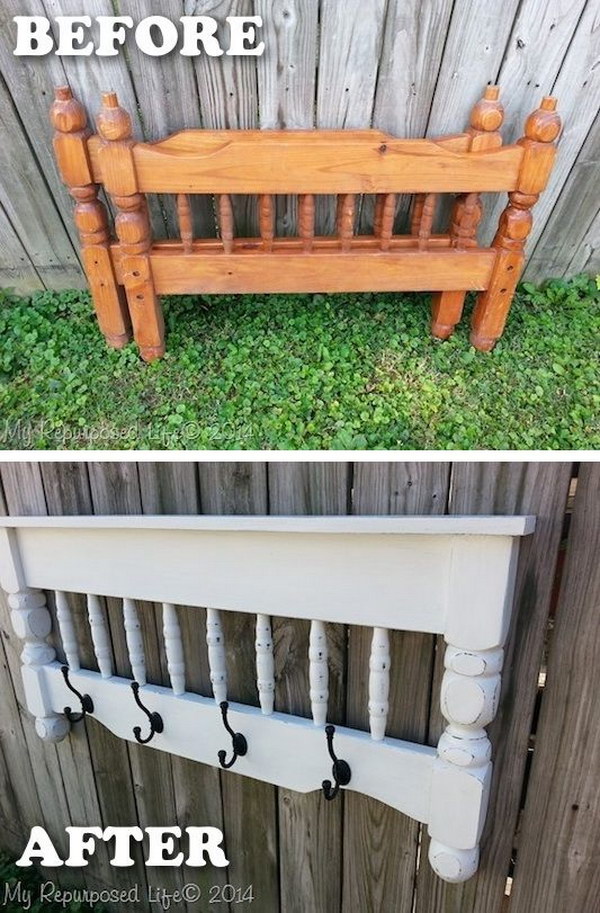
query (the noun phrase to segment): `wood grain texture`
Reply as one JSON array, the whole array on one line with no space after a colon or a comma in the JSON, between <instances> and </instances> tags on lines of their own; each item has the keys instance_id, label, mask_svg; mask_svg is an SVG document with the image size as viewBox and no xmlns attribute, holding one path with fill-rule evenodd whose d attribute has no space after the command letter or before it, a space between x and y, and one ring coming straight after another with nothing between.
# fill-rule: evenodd
<instances>
[{"instance_id":1,"label":"wood grain texture","mask_svg":"<svg viewBox=\"0 0 600 913\"><path fill-rule=\"evenodd\" d=\"M162 463L144 463L138 463L138 471L142 509L145 514L195 514L200 511L200 495L198 473L193 462ZM181 827L194 826L201 822L224 830L221 784L219 771L214 768L197 764L182 757L172 757L173 786L177 822ZM182 606L176 606L182 635L186 667L186 690L207 696L210 692L210 686L204 634L205 612ZM198 884L204 898L212 885L222 885L228 882L228 870L209 867L191 869L184 865L182 869L184 880ZM202 906L188 901L188 913L198 913Z\"/></svg>"},{"instance_id":2,"label":"wood grain texture","mask_svg":"<svg viewBox=\"0 0 600 913\"><path fill-rule=\"evenodd\" d=\"M25 248L16 233L5 210L0 203L0 283L5 287L18 289L23 295L41 289L45 287Z\"/></svg>"},{"instance_id":3,"label":"wood grain texture","mask_svg":"<svg viewBox=\"0 0 600 913\"><path fill-rule=\"evenodd\" d=\"M342 820L345 796L328 803L319 792L305 796L289 790L280 789L278 802L279 850L281 877L281 913L301 913L308 909L317 913L335 913L341 909L342 841ZM288 515L341 515L348 512L350 481L350 465L341 463L271 463L268 468L270 513ZM276 659L276 710L311 717L308 652L310 622L273 619L274 646ZM329 659L329 677L328 722L343 722L346 663L346 628L342 625L326 624ZM330 766L323 734L323 779L330 774Z\"/></svg>"},{"instance_id":4,"label":"wood grain texture","mask_svg":"<svg viewBox=\"0 0 600 913\"><path fill-rule=\"evenodd\" d=\"M314 126L314 107L319 5L318 0L255 0L255 12L263 18L262 36L266 47L265 53L257 62L257 84L260 128L265 129L306 129ZM276 232L278 236L289 236L295 234L299 218L297 196L278 196L276 203Z\"/></svg>"},{"instance_id":5,"label":"wood grain texture","mask_svg":"<svg viewBox=\"0 0 600 913\"><path fill-rule=\"evenodd\" d=\"M28 256L38 275L47 286L59 289L84 286L80 263L37 161L33 158L26 134L21 121L27 119L27 111L22 103L15 107L4 82L0 80L0 121L4 138L0 146L0 203L18 239L28 252Z\"/></svg>"},{"instance_id":6,"label":"wood grain texture","mask_svg":"<svg viewBox=\"0 0 600 913\"><path fill-rule=\"evenodd\" d=\"M140 745L127 743L127 748L138 818L141 826L163 826L166 821L177 822L177 810L171 757L150 750ZM89 479L92 504L94 513L112 514L117 512L136 514L143 513L139 477L135 463L115 463L107 464L89 463ZM140 614L148 683L170 684L162 647L162 618L160 607L147 603ZM129 678L130 674L129 658L123 625L121 600L106 599L117 674ZM184 871L173 868L163 869L145 868L148 886L167 886L174 891L184 885ZM146 722L140 714L140 726Z\"/></svg>"},{"instance_id":7,"label":"wood grain texture","mask_svg":"<svg viewBox=\"0 0 600 913\"><path fill-rule=\"evenodd\" d=\"M417 847L420 829L417 823L368 798L353 794L345 796L344 831L344 858L342 909L351 913L407 913L412 909ZM448 464L380 463L356 463L354 467L352 513L360 514L444 514L448 495L449 469ZM434 639L431 635L390 632L391 674L387 730L390 735L422 742L426 741L429 697L432 671ZM346 723L368 731L368 672L372 631L367 628L351 628L349 632Z\"/></svg>"},{"instance_id":8,"label":"wood grain texture","mask_svg":"<svg viewBox=\"0 0 600 913\"><path fill-rule=\"evenodd\" d=\"M451 885L441 882L425 865L419 866L416 911L422 913L501 913L521 795L530 732L554 573L572 468L570 463L465 463L453 465L449 513L531 513L537 516L536 532L523 546L520 556L516 587L515 606L504 665L503 688L497 717L488 730L493 748L494 777L487 824L482 839L480 868L474 878L462 885ZM443 729L443 722L437 701L431 705L427 740L434 745ZM440 641L436 654L436 665L432 694L438 694L443 670L443 646ZM423 851L427 850L428 840L426 836Z\"/></svg>"},{"instance_id":9,"label":"wood grain texture","mask_svg":"<svg viewBox=\"0 0 600 913\"><path fill-rule=\"evenodd\" d=\"M581 466L567 546L567 555L559 602L556 611L540 717L535 739L533 764L521 829L514 884L510 909L515 913L555 913L565 910L594 910L600 890L600 869L598 865L598 849L600 845L600 798L597 787L600 776L600 724L597 711L597 697L600 686L600 629L598 623L598 607L600 600L600 463L586 463Z\"/></svg>"},{"instance_id":10,"label":"wood grain texture","mask_svg":"<svg viewBox=\"0 0 600 913\"><path fill-rule=\"evenodd\" d=\"M229 771L221 773L221 782L225 847L231 847L230 864L226 871L227 882L240 885L253 884L255 900L266 913L276 913L279 909L278 836L277 819L277 790L271 785L251 780ZM204 514L266 514L268 503L266 468L262 463L232 463L198 463L201 509ZM222 616L225 639L228 646L228 698L259 706L255 667L254 630L255 616L226 612ZM223 748L229 744L224 730Z\"/></svg>"},{"instance_id":11,"label":"wood grain texture","mask_svg":"<svg viewBox=\"0 0 600 913\"><path fill-rule=\"evenodd\" d=\"M282 251L253 255L252 251L227 253L233 242L224 238L225 251L212 256L190 258L176 251L172 253L167 249L154 248L150 258L155 287L157 294L209 293L335 292L342 291L414 291L484 289L488 287L495 254L489 249L471 249L467 251L434 250L368 251L352 250L341 261L339 252L315 251L310 256Z\"/></svg>"}]
</instances>

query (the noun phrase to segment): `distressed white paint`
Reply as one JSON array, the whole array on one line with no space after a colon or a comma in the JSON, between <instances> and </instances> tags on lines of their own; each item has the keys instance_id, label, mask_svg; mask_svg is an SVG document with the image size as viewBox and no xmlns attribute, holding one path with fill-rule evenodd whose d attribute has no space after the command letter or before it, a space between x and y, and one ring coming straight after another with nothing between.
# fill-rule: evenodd
<instances>
[{"instance_id":1,"label":"distressed white paint","mask_svg":"<svg viewBox=\"0 0 600 913\"><path fill-rule=\"evenodd\" d=\"M40 518L61 523L19 526L20 558L28 585L105 595L266 614L300 618L410 630L449 634L451 641L475 649L491 649L501 642L513 585L504 572L512 550L512 537L532 529L532 518L456 518L450 517L428 518L203 518L91 517L69 526L63 518ZM478 605L477 612L465 611L469 603Z\"/></svg>"},{"instance_id":2,"label":"distressed white paint","mask_svg":"<svg viewBox=\"0 0 600 913\"><path fill-rule=\"evenodd\" d=\"M309 639L309 675L311 708L313 721L316 726L324 726L327 718L327 709L329 693L328 688L328 652L325 626L323 622L312 620Z\"/></svg>"},{"instance_id":3,"label":"distressed white paint","mask_svg":"<svg viewBox=\"0 0 600 913\"><path fill-rule=\"evenodd\" d=\"M208 655L210 675L214 698L217 704L227 700L227 687L226 658L223 634L219 610L207 609L206 622L206 637L208 648Z\"/></svg>"},{"instance_id":4,"label":"distressed white paint","mask_svg":"<svg viewBox=\"0 0 600 913\"><path fill-rule=\"evenodd\" d=\"M72 615L67 596L63 591L56 591L55 595L56 605L56 614L63 648L68 666L71 671L78 671L80 668L80 661L76 635Z\"/></svg>"},{"instance_id":5,"label":"distressed white paint","mask_svg":"<svg viewBox=\"0 0 600 913\"><path fill-rule=\"evenodd\" d=\"M274 674L274 663L272 633L270 616L258 614L256 618L256 635L255 639L256 659L257 685L261 710L263 714L268 715L273 714L275 685Z\"/></svg>"},{"instance_id":6,"label":"distressed white paint","mask_svg":"<svg viewBox=\"0 0 600 913\"><path fill-rule=\"evenodd\" d=\"M140 620L134 600L125 598L123 601L123 616L127 647L133 678L136 681L142 686L146 684L146 667Z\"/></svg>"},{"instance_id":7,"label":"distressed white paint","mask_svg":"<svg viewBox=\"0 0 600 913\"><path fill-rule=\"evenodd\" d=\"M384 740L389 706L390 668L391 662L388 631L383 628L376 627L373 631L369 664L369 702L368 706L371 736L376 741Z\"/></svg>"},{"instance_id":8,"label":"distressed white paint","mask_svg":"<svg viewBox=\"0 0 600 913\"><path fill-rule=\"evenodd\" d=\"M103 678L109 678L113 673L111 647L106 622L102 605L98 596L94 594L87 594L87 608L93 646L100 673Z\"/></svg>"},{"instance_id":9,"label":"distressed white paint","mask_svg":"<svg viewBox=\"0 0 600 913\"><path fill-rule=\"evenodd\" d=\"M163 632L168 670L172 689L176 696L185 692L185 665L181 632L176 607L169 603L163 603Z\"/></svg>"},{"instance_id":10,"label":"distressed white paint","mask_svg":"<svg viewBox=\"0 0 600 913\"><path fill-rule=\"evenodd\" d=\"M447 881L465 881L476 869L491 780L490 744L485 729L497 710L504 642L512 607L518 537L533 531L534 518L355 518L4 518L0 519L0 576L9 596L15 630L24 641L23 674L27 702L43 738L60 739L67 731L64 682L47 639L51 620L37 587L123 597L128 647L135 675L144 656L133 598L163 601L163 628L172 689L146 685L152 696L152 707L164 717L166 729L149 746L216 766L224 730L212 699L184 692L183 651L175 604L208 605L206 627L210 673L215 701L227 699L226 656L221 619L221 610L256 612L256 669L261 708L231 704L230 725L245 735L252 749L236 762L236 772L304 792L319 789L323 774L323 725L327 715L327 651L325 621L373 626L369 668L369 713L372 734L336 727L336 751L353 769L349 789L374 797L427 824L431 838L429 856L434 870ZM435 749L385 738L390 682L389 628L438 632L448 641L440 705L448 724ZM273 712L274 671L270 615L311 619L308 665L313 721ZM108 632L99 595L90 595L87 599L93 642L101 673L71 670L73 685L93 698L96 718L120 737L130 739L139 716L129 697L129 682L113 676ZM74 636L62 606L60 611L70 652Z\"/></svg>"}]
</instances>

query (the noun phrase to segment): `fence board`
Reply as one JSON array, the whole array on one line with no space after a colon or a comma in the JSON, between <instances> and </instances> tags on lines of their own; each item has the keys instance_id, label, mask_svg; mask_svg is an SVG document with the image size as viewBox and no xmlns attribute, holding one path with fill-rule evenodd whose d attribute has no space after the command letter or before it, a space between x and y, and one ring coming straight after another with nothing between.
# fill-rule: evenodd
<instances>
[{"instance_id":1,"label":"fence board","mask_svg":"<svg viewBox=\"0 0 600 913\"><path fill-rule=\"evenodd\" d=\"M42 281L50 287L59 289L82 285L79 261L48 187L24 132L18 112L26 116L25 106L17 101L15 106L4 81L0 77L0 126L3 138L0 147L0 202L8 218Z\"/></svg>"},{"instance_id":2,"label":"fence board","mask_svg":"<svg viewBox=\"0 0 600 913\"><path fill-rule=\"evenodd\" d=\"M505 657L502 697L496 718L489 728L494 754L494 775L487 825L482 840L482 857L479 871L472 879L461 885L448 884L435 877L428 865L420 866L415 913L501 913L519 806L533 712L555 567L571 473L571 465L567 463L512 463L500 464L462 463L453 465L449 511L453 514L532 514L537 516L535 535L522 543L516 587L515 610ZM437 699L431 710L429 738L435 743L442 729ZM440 681L444 647L440 642L437 654L436 682ZM426 854L429 841L426 837L422 852ZM433 693L440 693L436 683Z\"/></svg>"},{"instance_id":3,"label":"fence board","mask_svg":"<svg viewBox=\"0 0 600 913\"><path fill-rule=\"evenodd\" d=\"M341 4L333 0L321 0L320 15L320 40L316 102L316 127L321 128L366 128L372 125L378 67L383 43L386 0L373 0L366 11L362 0L354 0ZM319 198L316 207L316 228L319 233L331 233L334 227L336 207L333 200Z\"/></svg>"},{"instance_id":4,"label":"fence board","mask_svg":"<svg viewBox=\"0 0 600 913\"><path fill-rule=\"evenodd\" d=\"M568 263L572 272L577 272L576 260L583 254L582 270L587 258L585 254L585 239L598 211L597 172L598 149L600 145L600 115L598 115L591 129L553 209L547 220L526 272L526 278L530 281L542 280L554 275L555 263Z\"/></svg>"},{"instance_id":5,"label":"fence board","mask_svg":"<svg viewBox=\"0 0 600 913\"><path fill-rule=\"evenodd\" d=\"M44 285L16 233L4 209L0 202L0 286L7 288L17 288L21 294L27 294L34 291L43 289Z\"/></svg>"},{"instance_id":6,"label":"fence board","mask_svg":"<svg viewBox=\"0 0 600 913\"><path fill-rule=\"evenodd\" d=\"M129 741L127 747L138 815L144 826L161 826L177 820L172 765L172 759L169 755L151 750ZM136 465L132 463L89 463L91 495L94 513L107 514L138 514L142 512L141 492ZM161 615L156 606L147 604L141 616L148 682L167 684L167 678L160 664L162 637ZM117 674L132 677L127 649L123 642L124 637L121 600L107 599L110 626L115 654L115 666ZM172 890L180 889L184 883L182 869L170 868L162 869L146 868L146 876L149 886L166 888ZM114 637L117 630L120 636L118 640Z\"/></svg>"},{"instance_id":7,"label":"fence board","mask_svg":"<svg viewBox=\"0 0 600 913\"><path fill-rule=\"evenodd\" d=\"M301 913L308 909L313 913L335 913L341 909L342 845L342 798L332 802L325 801L320 791L306 795L280 788L278 797L279 817L279 849L281 884L281 913ZM351 464L291 463L271 463L268 468L270 514L339 515L347 513ZM308 665L309 622L273 619L276 691L276 710L310 717ZM328 624L329 678L328 720L334 723L344 722L346 654L346 631L343 625ZM329 774L329 762L323 737L323 779Z\"/></svg>"},{"instance_id":8,"label":"fence board","mask_svg":"<svg viewBox=\"0 0 600 913\"><path fill-rule=\"evenodd\" d=\"M175 798L177 822L180 827L195 826L201 823L224 830L222 799L219 771L215 768L197 764L185 758L172 757L173 786ZM197 514L200 509L200 494L196 468L193 463L162 463L158 464L140 463L138 469L143 512L149 514ZM207 664L200 659L206 655L204 632L204 613L178 606L178 612L183 642L186 646L186 690L210 695ZM228 871L211 867L191 869L184 865L181 870L184 882L198 885L204 898L209 897L209 888L214 885L223 885L229 881ZM205 907L205 901L194 903L190 901L186 904L190 913L200 913ZM161 646L161 656L164 656L164 642Z\"/></svg>"},{"instance_id":9,"label":"fence board","mask_svg":"<svg viewBox=\"0 0 600 913\"><path fill-rule=\"evenodd\" d=\"M343 909L349 913L409 913L412 909L417 850L420 828L416 822L369 798L354 793L345 795ZM353 514L441 514L445 513L449 478L449 464L355 463ZM391 662L389 735L424 742L427 730L429 692L431 683L434 636L419 633L390 632ZM351 628L348 649L347 724L368 730L367 687L371 632L367 629Z\"/></svg>"},{"instance_id":10,"label":"fence board","mask_svg":"<svg viewBox=\"0 0 600 913\"><path fill-rule=\"evenodd\" d=\"M435 89L452 8L452 0L409 0L388 0L384 38L376 90L373 125L395 136L416 138L424 136ZM374 203L372 196L364 200L361 216L361 230L367 232L373 223ZM396 231L405 231L410 198L405 196L399 201L396 222ZM451 132L458 132L464 125L457 122Z\"/></svg>"},{"instance_id":11,"label":"fence board","mask_svg":"<svg viewBox=\"0 0 600 913\"><path fill-rule=\"evenodd\" d=\"M33 719L24 708L21 714L21 723L26 743L25 755L29 760L34 773L36 792L42 815L36 820L30 822L29 826L43 822L60 854L66 850L67 842L64 828L70 817L67 788L61 777L61 761L65 754L57 745L42 741L36 733ZM11 514L32 515L46 515L47 511L39 464L13 464L0 465L0 471L7 512ZM14 633L9 618L5 627L7 635L4 645L14 692L19 710L26 707L21 675L21 642ZM58 883L83 883L82 871L72 870L65 875L63 869L55 869ZM18 779L20 772L20 766L13 773L13 778Z\"/></svg>"},{"instance_id":12,"label":"fence board","mask_svg":"<svg viewBox=\"0 0 600 913\"><path fill-rule=\"evenodd\" d=\"M568 269L569 273L587 272L594 276L600 275L600 209L599 209L587 230L580 246L570 263Z\"/></svg>"},{"instance_id":13,"label":"fence board","mask_svg":"<svg viewBox=\"0 0 600 913\"><path fill-rule=\"evenodd\" d=\"M227 876L228 882L241 886L253 884L257 907L265 913L274 913L279 910L279 896L277 806L276 788L266 783L251 780L228 771L221 778L225 840L231 851ZM266 466L261 463L204 463L199 465L200 493L203 514L266 514L268 505ZM238 613L223 613L222 621L227 652L228 693L231 699L257 705L258 697L255 682L254 616Z\"/></svg>"},{"instance_id":14,"label":"fence board","mask_svg":"<svg viewBox=\"0 0 600 913\"><path fill-rule=\"evenodd\" d=\"M598 863L598 849L600 845L600 721L597 706L600 683L600 627L598 623L598 608L600 601L600 463L582 466L575 499L564 575L555 620L540 718L536 736L534 758L521 832L511 913L561 913L565 910L590 910L596 909L600 892L600 867Z\"/></svg>"},{"instance_id":15,"label":"fence board","mask_svg":"<svg viewBox=\"0 0 600 913\"><path fill-rule=\"evenodd\" d=\"M261 129L308 129L314 126L314 103L316 76L316 60L318 37L318 0L255 0L256 13L263 18L263 39L267 48L257 64L259 121ZM296 230L297 208L297 198L278 196L276 207L276 234L282 236L294 234Z\"/></svg>"},{"instance_id":16,"label":"fence board","mask_svg":"<svg viewBox=\"0 0 600 913\"><path fill-rule=\"evenodd\" d=\"M600 9L595 0L588 0L552 90L552 94L559 99L559 112L563 120L564 128L559 143L559 149L550 184L535 207L533 228L529 240L529 249L533 249L552 210L600 108Z\"/></svg>"}]
</instances>

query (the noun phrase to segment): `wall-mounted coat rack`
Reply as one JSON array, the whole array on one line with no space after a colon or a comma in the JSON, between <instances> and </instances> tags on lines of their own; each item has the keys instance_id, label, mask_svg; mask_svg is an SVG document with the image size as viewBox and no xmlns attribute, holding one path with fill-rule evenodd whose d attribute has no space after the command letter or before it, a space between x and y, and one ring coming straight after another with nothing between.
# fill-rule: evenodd
<instances>
[{"instance_id":1,"label":"wall-mounted coat rack","mask_svg":"<svg viewBox=\"0 0 600 913\"><path fill-rule=\"evenodd\" d=\"M534 517L162 517L0 517L0 582L8 594L14 631L23 639L22 668L26 699L41 738L58 742L89 713L119 737L301 792L320 790L333 801L343 789L355 790L386 803L429 827L431 864L439 877L454 882L466 880L476 872L492 773L490 743L484 728L496 714L504 645L510 619L519 537L534 532ZM386 736L390 674L389 629L442 633L447 643L440 707L448 724L435 749ZM370 733L328 724L327 622L373 627L368 679ZM307 619L311 621L308 657L312 720L274 710L274 668L271 615ZM226 646L220 617L227 609L256 615L256 679L259 708L227 701ZM213 699L185 691L185 661L176 605L207 607L206 635ZM162 603L164 643L171 687L147 685L143 644L135 599ZM114 675L111 642L102 597L121 598L132 681ZM98 671L82 669L68 593L84 593ZM56 617L67 665L57 662L50 643L51 617L43 590L55 591Z\"/></svg>"}]
</instances>

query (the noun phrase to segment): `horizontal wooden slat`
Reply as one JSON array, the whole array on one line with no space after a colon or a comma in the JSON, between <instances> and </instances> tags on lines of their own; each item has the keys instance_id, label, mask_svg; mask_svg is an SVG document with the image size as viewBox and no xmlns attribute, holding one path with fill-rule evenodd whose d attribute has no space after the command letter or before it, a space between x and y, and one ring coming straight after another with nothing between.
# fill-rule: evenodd
<instances>
[{"instance_id":1,"label":"horizontal wooden slat","mask_svg":"<svg viewBox=\"0 0 600 913\"><path fill-rule=\"evenodd\" d=\"M279 293L391 291L480 290L487 288L495 256L493 250L475 249L467 251L439 250L424 252L412 250L352 252L348 253L317 251L309 255L280 252L258 254L254 251L236 252L226 255L216 252L211 257L187 255L169 248L154 250L151 255L152 271L157 294L215 293Z\"/></svg>"},{"instance_id":2,"label":"horizontal wooden slat","mask_svg":"<svg viewBox=\"0 0 600 913\"><path fill-rule=\"evenodd\" d=\"M134 154L139 190L143 192L172 193L216 193L265 194L427 192L509 191L515 188L523 150L518 145L482 152L456 151L461 144L414 139L396 139L378 131L225 131L190 130L175 134L158 143L134 145ZM96 139L91 142L96 180L102 180L97 154Z\"/></svg>"}]
</instances>

